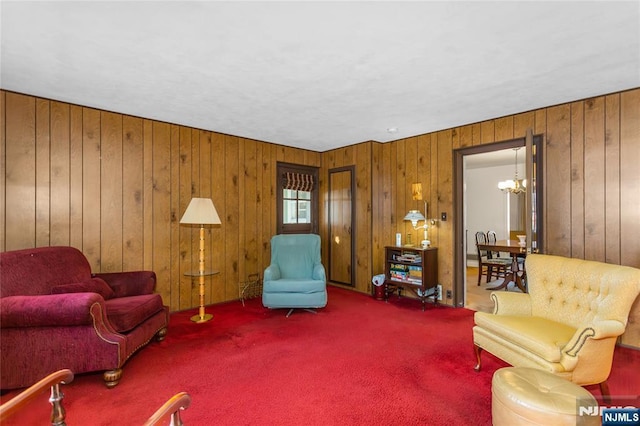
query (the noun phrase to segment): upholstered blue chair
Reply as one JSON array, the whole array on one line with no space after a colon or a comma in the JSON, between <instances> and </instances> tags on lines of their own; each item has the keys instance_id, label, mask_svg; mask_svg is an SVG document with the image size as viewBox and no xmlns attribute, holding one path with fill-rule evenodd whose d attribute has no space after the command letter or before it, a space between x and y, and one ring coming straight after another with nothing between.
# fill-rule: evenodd
<instances>
[{"instance_id":1,"label":"upholstered blue chair","mask_svg":"<svg viewBox=\"0 0 640 426\"><path fill-rule=\"evenodd\" d=\"M287 318L297 308L303 309L316 313L312 309L325 307L327 303L326 276L324 267L321 262L321 244L320 237L315 234L284 234L271 237L271 263L264 271L262 300L265 307L274 309L281 308L288 308Z\"/></svg>"}]
</instances>

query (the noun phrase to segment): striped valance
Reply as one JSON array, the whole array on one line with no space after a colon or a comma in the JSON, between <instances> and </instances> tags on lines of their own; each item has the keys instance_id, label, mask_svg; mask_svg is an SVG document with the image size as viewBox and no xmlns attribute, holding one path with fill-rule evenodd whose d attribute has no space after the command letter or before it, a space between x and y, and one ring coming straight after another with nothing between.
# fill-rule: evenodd
<instances>
[{"instance_id":1,"label":"striped valance","mask_svg":"<svg viewBox=\"0 0 640 426\"><path fill-rule=\"evenodd\" d=\"M311 192L314 187L314 177L308 174L288 172L283 175L284 183L283 188L285 189Z\"/></svg>"}]
</instances>

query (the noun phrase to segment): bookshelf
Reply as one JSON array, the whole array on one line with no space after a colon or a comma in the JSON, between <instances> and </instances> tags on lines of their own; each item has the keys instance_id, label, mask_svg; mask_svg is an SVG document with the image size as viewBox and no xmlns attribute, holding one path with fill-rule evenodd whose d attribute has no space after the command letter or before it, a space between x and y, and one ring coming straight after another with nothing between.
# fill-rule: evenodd
<instances>
[{"instance_id":1,"label":"bookshelf","mask_svg":"<svg viewBox=\"0 0 640 426\"><path fill-rule=\"evenodd\" d=\"M397 292L400 297L404 289L413 293L422 303L422 309L424 312L427 299L431 298L434 304L438 304L438 291L437 248L430 247L425 249L418 247L385 246L385 302L391 293Z\"/></svg>"}]
</instances>

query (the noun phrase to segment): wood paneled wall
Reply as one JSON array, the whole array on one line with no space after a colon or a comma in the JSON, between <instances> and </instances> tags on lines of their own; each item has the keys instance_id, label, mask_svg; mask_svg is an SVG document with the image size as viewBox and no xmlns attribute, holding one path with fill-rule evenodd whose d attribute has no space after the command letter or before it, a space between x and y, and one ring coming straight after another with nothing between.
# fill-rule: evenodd
<instances>
[{"instance_id":1,"label":"wood paneled wall","mask_svg":"<svg viewBox=\"0 0 640 426\"><path fill-rule=\"evenodd\" d=\"M197 284L183 274L198 268L198 228L179 224L180 219L192 197L211 197L222 220L222 225L206 229L206 266L221 272L207 283L206 304L238 299L238 283L254 272L262 272L270 260L270 238L275 232L275 169L277 160L320 167L320 153L313 152L53 101L0 91L0 134L2 138L0 160L6 169L1 173L0 210L1 220L0 249L9 250L39 246L70 245L83 250L95 272L105 272L144 269L154 270L158 276L158 291L173 311L196 307L199 302Z\"/></svg>"},{"instance_id":2,"label":"wood paneled wall","mask_svg":"<svg viewBox=\"0 0 640 426\"><path fill-rule=\"evenodd\" d=\"M420 135L384 144L368 142L318 153L6 92L0 92L1 159L6 171L0 174L0 216L2 223L0 246L3 250L56 244L77 246L86 254L96 272L146 268L155 270L159 276L159 290L174 311L197 306L197 289L182 273L197 267L197 230L177 224L192 195L212 198L224 224L207 231L207 264L220 271L207 291L207 304L238 298L237 282L253 272L261 272L269 261L269 239L275 231L275 164L280 161L321 167L320 180L321 219L319 232L327 245L327 170L350 165L356 165L356 291L371 292L371 276L383 271L383 246L394 243L396 232L411 233L410 225L401 220L409 209L423 209L423 203L411 200L411 183L421 182L430 217L438 218L445 211L449 220L429 229L429 238L439 250L439 280L444 289L453 289L453 149L523 137L528 127L544 137L544 236L546 253L640 267L640 137L640 88ZM640 302L635 303L625 341L640 342ZM413 230L414 240L421 236Z\"/></svg>"}]
</instances>

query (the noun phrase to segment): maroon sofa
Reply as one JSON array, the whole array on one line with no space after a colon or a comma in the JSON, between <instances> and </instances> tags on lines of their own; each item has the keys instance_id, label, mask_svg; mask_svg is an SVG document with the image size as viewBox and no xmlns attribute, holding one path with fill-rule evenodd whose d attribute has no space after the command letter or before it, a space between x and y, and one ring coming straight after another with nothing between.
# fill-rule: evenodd
<instances>
[{"instance_id":1,"label":"maroon sofa","mask_svg":"<svg viewBox=\"0 0 640 426\"><path fill-rule=\"evenodd\" d=\"M92 274L88 261L80 251L71 247L45 247L0 253L0 389L13 389L29 386L51 373L68 367L74 374L102 371L106 387L115 387L122 376L122 368L129 357L155 337L159 342L166 336L170 310L163 305L161 295L153 293L156 281L155 273L150 271Z\"/></svg>"}]
</instances>

